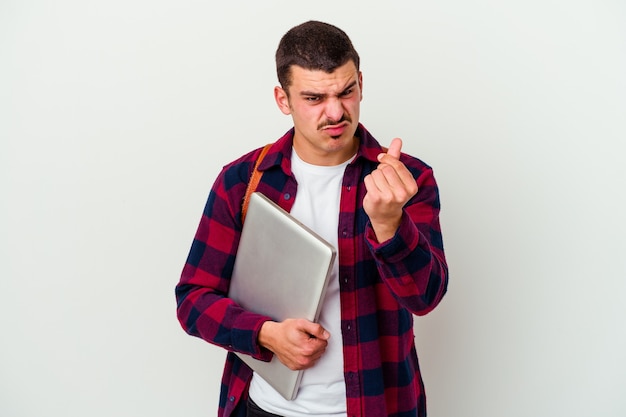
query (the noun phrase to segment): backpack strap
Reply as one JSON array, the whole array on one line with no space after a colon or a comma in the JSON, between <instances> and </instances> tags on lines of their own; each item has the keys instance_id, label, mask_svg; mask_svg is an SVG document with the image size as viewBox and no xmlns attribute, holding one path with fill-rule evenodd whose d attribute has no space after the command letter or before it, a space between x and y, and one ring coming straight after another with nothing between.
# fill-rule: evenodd
<instances>
[{"instance_id":1,"label":"backpack strap","mask_svg":"<svg viewBox=\"0 0 626 417\"><path fill-rule=\"evenodd\" d=\"M255 191L260 181L262 174L258 167L266 155L273 143L269 143L263 147L255 163L252 174L246 189L245 195L243 200L242 211L242 225L244 221L246 216L251 194ZM383 152L387 153L388 148L382 146Z\"/></svg>"},{"instance_id":2,"label":"backpack strap","mask_svg":"<svg viewBox=\"0 0 626 417\"><path fill-rule=\"evenodd\" d=\"M260 164L266 155L273 143L271 143L264 146L261 151L255 163L251 177L247 186L243 202L242 211L242 224L245 219L250 199L251 194L255 191L261 179L262 173L258 168Z\"/></svg>"}]
</instances>

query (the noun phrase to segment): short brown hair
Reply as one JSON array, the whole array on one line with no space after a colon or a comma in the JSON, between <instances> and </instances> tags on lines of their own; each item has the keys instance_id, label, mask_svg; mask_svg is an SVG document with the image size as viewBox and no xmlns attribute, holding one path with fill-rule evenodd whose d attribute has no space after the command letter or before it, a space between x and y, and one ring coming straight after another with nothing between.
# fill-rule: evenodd
<instances>
[{"instance_id":1,"label":"short brown hair","mask_svg":"<svg viewBox=\"0 0 626 417\"><path fill-rule=\"evenodd\" d=\"M333 25L317 21L308 21L292 28L282 38L276 52L276 65L278 79L283 89L287 90L291 83L291 66L296 65L308 70L321 70L330 73L352 59L358 72L359 68L359 56L346 33Z\"/></svg>"}]
</instances>

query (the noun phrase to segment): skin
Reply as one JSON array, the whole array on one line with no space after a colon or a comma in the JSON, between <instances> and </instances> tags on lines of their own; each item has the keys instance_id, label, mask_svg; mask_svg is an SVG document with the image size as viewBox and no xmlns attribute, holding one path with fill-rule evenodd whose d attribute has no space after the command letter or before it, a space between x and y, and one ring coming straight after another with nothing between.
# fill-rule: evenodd
<instances>
[{"instance_id":1,"label":"skin","mask_svg":"<svg viewBox=\"0 0 626 417\"><path fill-rule=\"evenodd\" d=\"M350 61L330 73L293 66L291 70L291 82L286 91L279 86L274 89L275 100L282 113L292 117L295 130L293 145L299 157L307 163L324 166L338 165L346 161L356 153L359 143L354 134L358 126L362 96L362 75ZM411 174L400 160L402 141L398 137L391 141L387 153L379 154L378 159L380 163L376 170L365 178L366 193L363 203L364 210L368 214L373 229L379 242L383 242L394 236L400 224L404 206L417 192L417 186ZM297 370L311 368L324 353L331 335L321 325L302 319L289 319L281 322L268 321L263 324L258 339L260 344L271 351L290 369Z\"/></svg>"},{"instance_id":2,"label":"skin","mask_svg":"<svg viewBox=\"0 0 626 417\"><path fill-rule=\"evenodd\" d=\"M283 114L292 116L295 130L293 145L300 158L310 164L326 166L339 165L353 156L358 147L358 141L354 135L358 125L362 95L362 74L356 70L354 63L350 61L331 73L307 70L297 66L291 66L291 83L287 91L280 87L275 87L274 92L276 103Z\"/></svg>"}]
</instances>

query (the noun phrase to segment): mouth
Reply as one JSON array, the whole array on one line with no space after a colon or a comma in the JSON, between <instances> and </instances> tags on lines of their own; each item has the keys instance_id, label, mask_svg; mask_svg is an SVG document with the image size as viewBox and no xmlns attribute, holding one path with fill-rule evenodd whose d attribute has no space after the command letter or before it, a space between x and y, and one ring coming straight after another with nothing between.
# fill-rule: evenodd
<instances>
[{"instance_id":1,"label":"mouth","mask_svg":"<svg viewBox=\"0 0 626 417\"><path fill-rule=\"evenodd\" d=\"M345 131L349 124L346 120L344 122L336 124L324 126L322 129L323 132L334 138L341 136Z\"/></svg>"}]
</instances>

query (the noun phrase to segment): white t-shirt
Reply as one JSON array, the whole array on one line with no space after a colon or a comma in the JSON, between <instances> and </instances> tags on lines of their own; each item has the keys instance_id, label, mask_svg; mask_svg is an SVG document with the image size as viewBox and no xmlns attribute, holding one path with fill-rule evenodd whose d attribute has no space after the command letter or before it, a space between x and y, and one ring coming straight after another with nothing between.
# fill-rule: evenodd
<instances>
[{"instance_id":1,"label":"white t-shirt","mask_svg":"<svg viewBox=\"0 0 626 417\"><path fill-rule=\"evenodd\" d=\"M274 414L297 417L314 416L327 417L340 417L346 415L346 395L343 371L343 349L341 333L341 322L340 299L338 276L338 263L336 259L320 316L319 322L331 335L326 352L314 366L304 371L297 397L292 401L287 401L259 376L255 373L250 384L250 395L253 401L263 409ZM338 223L342 182L345 169L351 159L337 166L319 166L308 164L301 160L293 149L291 161L293 173L298 183L297 195L291 213L297 219L310 228L334 246L338 248Z\"/></svg>"}]
</instances>

